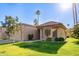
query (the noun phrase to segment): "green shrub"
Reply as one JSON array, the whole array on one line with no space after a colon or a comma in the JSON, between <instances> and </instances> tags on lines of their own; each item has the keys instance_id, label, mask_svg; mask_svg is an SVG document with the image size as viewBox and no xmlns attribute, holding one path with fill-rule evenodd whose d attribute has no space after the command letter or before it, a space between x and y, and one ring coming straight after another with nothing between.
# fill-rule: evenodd
<instances>
[{"instance_id":1,"label":"green shrub","mask_svg":"<svg viewBox=\"0 0 79 59\"><path fill-rule=\"evenodd\" d=\"M49 37L45 40L48 41L52 41L52 38Z\"/></svg>"},{"instance_id":2,"label":"green shrub","mask_svg":"<svg viewBox=\"0 0 79 59\"><path fill-rule=\"evenodd\" d=\"M64 38L62 37L58 37L60 38L55 38L55 41L64 41Z\"/></svg>"},{"instance_id":3,"label":"green shrub","mask_svg":"<svg viewBox=\"0 0 79 59\"><path fill-rule=\"evenodd\" d=\"M55 38L55 41L58 41L58 38Z\"/></svg>"},{"instance_id":4,"label":"green shrub","mask_svg":"<svg viewBox=\"0 0 79 59\"><path fill-rule=\"evenodd\" d=\"M78 24L74 26L73 31L71 35L73 38L79 39L79 24Z\"/></svg>"},{"instance_id":5,"label":"green shrub","mask_svg":"<svg viewBox=\"0 0 79 59\"><path fill-rule=\"evenodd\" d=\"M65 38L61 37L60 36L59 41L64 41L64 39Z\"/></svg>"}]
</instances>

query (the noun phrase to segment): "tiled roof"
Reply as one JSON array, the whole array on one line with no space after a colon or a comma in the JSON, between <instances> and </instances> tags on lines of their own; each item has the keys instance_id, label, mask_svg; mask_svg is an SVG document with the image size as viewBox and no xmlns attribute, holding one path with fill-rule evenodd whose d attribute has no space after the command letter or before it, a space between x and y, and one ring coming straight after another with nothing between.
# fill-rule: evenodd
<instances>
[{"instance_id":1,"label":"tiled roof","mask_svg":"<svg viewBox=\"0 0 79 59\"><path fill-rule=\"evenodd\" d=\"M34 25L24 24L26 23L21 23L21 25L29 26L32 27L36 27Z\"/></svg>"},{"instance_id":2,"label":"tiled roof","mask_svg":"<svg viewBox=\"0 0 79 59\"><path fill-rule=\"evenodd\" d=\"M41 28L49 26L56 27L61 27L65 29L67 28L63 25L63 24L59 22L50 21L39 25L38 27L37 25L37 28Z\"/></svg>"},{"instance_id":3,"label":"tiled roof","mask_svg":"<svg viewBox=\"0 0 79 59\"><path fill-rule=\"evenodd\" d=\"M38 27L36 28L40 27L49 26L61 26L62 24L62 27L66 28L62 23L53 21L49 21L49 22L44 23L36 26L23 23L20 24L23 25L33 27Z\"/></svg>"},{"instance_id":4,"label":"tiled roof","mask_svg":"<svg viewBox=\"0 0 79 59\"><path fill-rule=\"evenodd\" d=\"M40 26L44 26L53 25L62 24L62 23L51 21L49 22L48 22L38 25Z\"/></svg>"}]
</instances>

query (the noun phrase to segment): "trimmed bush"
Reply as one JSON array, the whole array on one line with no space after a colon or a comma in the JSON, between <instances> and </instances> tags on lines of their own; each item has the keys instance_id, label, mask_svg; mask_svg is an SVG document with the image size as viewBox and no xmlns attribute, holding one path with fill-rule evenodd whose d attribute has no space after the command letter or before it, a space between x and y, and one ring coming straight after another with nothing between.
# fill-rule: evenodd
<instances>
[{"instance_id":1,"label":"trimmed bush","mask_svg":"<svg viewBox=\"0 0 79 59\"><path fill-rule=\"evenodd\" d=\"M45 40L48 41L52 41L52 38L49 37Z\"/></svg>"},{"instance_id":2,"label":"trimmed bush","mask_svg":"<svg viewBox=\"0 0 79 59\"><path fill-rule=\"evenodd\" d=\"M64 39L65 38L61 37L60 36L59 41L64 41Z\"/></svg>"},{"instance_id":3,"label":"trimmed bush","mask_svg":"<svg viewBox=\"0 0 79 59\"><path fill-rule=\"evenodd\" d=\"M62 37L58 37L60 38L55 38L55 41L64 41L64 38Z\"/></svg>"},{"instance_id":4,"label":"trimmed bush","mask_svg":"<svg viewBox=\"0 0 79 59\"><path fill-rule=\"evenodd\" d=\"M58 41L58 38L55 38L55 41Z\"/></svg>"}]
</instances>

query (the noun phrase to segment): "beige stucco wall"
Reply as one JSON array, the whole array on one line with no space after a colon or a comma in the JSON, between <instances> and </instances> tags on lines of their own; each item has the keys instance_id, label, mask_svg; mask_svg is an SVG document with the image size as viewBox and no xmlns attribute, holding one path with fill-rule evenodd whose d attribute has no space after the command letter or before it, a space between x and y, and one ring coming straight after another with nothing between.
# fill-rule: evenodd
<instances>
[{"instance_id":1,"label":"beige stucco wall","mask_svg":"<svg viewBox=\"0 0 79 59\"><path fill-rule=\"evenodd\" d=\"M0 32L0 40L2 37L2 32Z\"/></svg>"},{"instance_id":2,"label":"beige stucco wall","mask_svg":"<svg viewBox=\"0 0 79 59\"><path fill-rule=\"evenodd\" d=\"M0 39L2 39L2 32L0 32Z\"/></svg>"},{"instance_id":3,"label":"beige stucco wall","mask_svg":"<svg viewBox=\"0 0 79 59\"><path fill-rule=\"evenodd\" d=\"M19 30L18 32L15 33L17 34L12 35L10 39L13 40L17 41L21 41L21 34Z\"/></svg>"},{"instance_id":4,"label":"beige stucco wall","mask_svg":"<svg viewBox=\"0 0 79 59\"><path fill-rule=\"evenodd\" d=\"M15 33L16 34L11 37L11 39L18 41L22 41L20 40L24 41L23 40L28 40L28 34L33 34L34 36L33 40L34 39L37 39L38 35L37 37L38 32L37 34L37 28L33 26L23 25L22 26L22 40L21 38L21 30L17 30L19 31ZM45 31L46 29L50 29L51 31L51 35L49 36L53 38L53 33L52 32L56 30L56 28L48 27L42 27L44 28L40 29L40 39L42 40L46 40L47 36L46 38ZM63 28L57 28L57 37L62 37L66 38L66 36ZM4 33L3 31L1 34L0 32L0 37L5 36L3 33ZM42 36L42 34L43 34L43 35Z\"/></svg>"},{"instance_id":5,"label":"beige stucco wall","mask_svg":"<svg viewBox=\"0 0 79 59\"><path fill-rule=\"evenodd\" d=\"M66 38L66 34L64 29L60 28L58 28L57 31L57 37L61 37Z\"/></svg>"},{"instance_id":6,"label":"beige stucco wall","mask_svg":"<svg viewBox=\"0 0 79 59\"><path fill-rule=\"evenodd\" d=\"M23 41L23 40L28 40L28 34L33 34L34 37L33 37L33 39L36 39L37 38L37 28L36 27L28 26L27 25L22 25L21 29L22 28L22 30L19 30L18 32L16 32L16 34L12 36L12 39L14 39L18 41L19 40ZM21 37L22 37L22 40ZM22 35L21 34L22 33ZM22 31L22 32L21 31Z\"/></svg>"},{"instance_id":7,"label":"beige stucco wall","mask_svg":"<svg viewBox=\"0 0 79 59\"><path fill-rule=\"evenodd\" d=\"M0 29L0 39L6 39L7 37L7 35L5 33L5 29Z\"/></svg>"}]
</instances>

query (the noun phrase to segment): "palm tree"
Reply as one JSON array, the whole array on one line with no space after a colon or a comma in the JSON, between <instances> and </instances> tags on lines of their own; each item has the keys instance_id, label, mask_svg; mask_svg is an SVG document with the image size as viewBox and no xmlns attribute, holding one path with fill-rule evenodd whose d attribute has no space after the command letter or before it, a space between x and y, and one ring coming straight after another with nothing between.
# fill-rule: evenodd
<instances>
[{"instance_id":1,"label":"palm tree","mask_svg":"<svg viewBox=\"0 0 79 59\"><path fill-rule=\"evenodd\" d=\"M72 5L73 15L74 23L74 27L77 23L77 14L76 3L74 3Z\"/></svg>"},{"instance_id":2,"label":"palm tree","mask_svg":"<svg viewBox=\"0 0 79 59\"><path fill-rule=\"evenodd\" d=\"M36 19L34 19L34 25L38 25L38 20Z\"/></svg>"},{"instance_id":3,"label":"palm tree","mask_svg":"<svg viewBox=\"0 0 79 59\"><path fill-rule=\"evenodd\" d=\"M38 24L39 24L39 20L40 10L38 10L36 11L37 19Z\"/></svg>"},{"instance_id":4,"label":"palm tree","mask_svg":"<svg viewBox=\"0 0 79 59\"><path fill-rule=\"evenodd\" d=\"M68 28L70 25L71 24L67 24Z\"/></svg>"}]
</instances>

